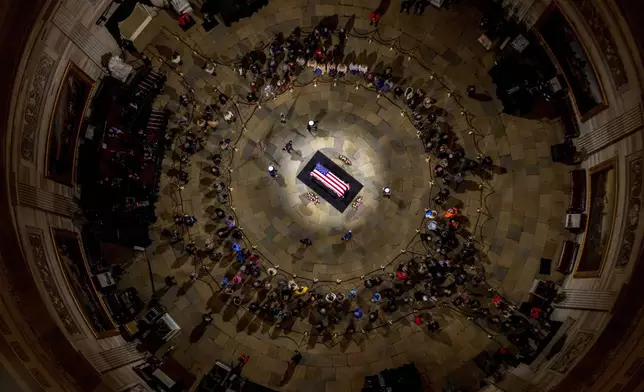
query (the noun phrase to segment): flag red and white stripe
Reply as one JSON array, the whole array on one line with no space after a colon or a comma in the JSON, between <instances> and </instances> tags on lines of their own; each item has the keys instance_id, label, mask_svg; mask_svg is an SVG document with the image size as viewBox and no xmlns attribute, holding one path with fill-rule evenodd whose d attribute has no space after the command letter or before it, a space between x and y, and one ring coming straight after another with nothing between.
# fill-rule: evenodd
<instances>
[{"instance_id":1,"label":"flag red and white stripe","mask_svg":"<svg viewBox=\"0 0 644 392\"><path fill-rule=\"evenodd\" d=\"M344 196L344 195L350 188L349 184L344 182L332 173L325 167L321 164L317 163L314 169L310 174L310 176L315 178L321 182L325 186L330 190L337 194L339 198Z\"/></svg>"}]
</instances>

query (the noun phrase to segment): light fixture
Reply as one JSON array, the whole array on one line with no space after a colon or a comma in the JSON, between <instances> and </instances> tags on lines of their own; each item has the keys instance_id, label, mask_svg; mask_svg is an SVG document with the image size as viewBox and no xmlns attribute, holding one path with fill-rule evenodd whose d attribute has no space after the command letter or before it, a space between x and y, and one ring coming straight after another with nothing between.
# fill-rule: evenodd
<instances>
[{"instance_id":1,"label":"light fixture","mask_svg":"<svg viewBox=\"0 0 644 392\"><path fill-rule=\"evenodd\" d=\"M477 208L476 211L478 213L482 212L481 211L481 208Z\"/></svg>"},{"instance_id":2,"label":"light fixture","mask_svg":"<svg viewBox=\"0 0 644 392\"><path fill-rule=\"evenodd\" d=\"M356 84L355 89L358 90L359 88L359 84Z\"/></svg>"},{"instance_id":3,"label":"light fixture","mask_svg":"<svg viewBox=\"0 0 644 392\"><path fill-rule=\"evenodd\" d=\"M451 91L450 93L449 91L447 94L447 97L451 97L452 95Z\"/></svg>"},{"instance_id":4,"label":"light fixture","mask_svg":"<svg viewBox=\"0 0 644 392\"><path fill-rule=\"evenodd\" d=\"M463 110L459 113L462 115L465 115L466 113L467 112Z\"/></svg>"},{"instance_id":5,"label":"light fixture","mask_svg":"<svg viewBox=\"0 0 644 392\"><path fill-rule=\"evenodd\" d=\"M392 51L393 51L394 47L392 46L394 45L390 46L389 50Z\"/></svg>"},{"instance_id":6,"label":"light fixture","mask_svg":"<svg viewBox=\"0 0 644 392\"><path fill-rule=\"evenodd\" d=\"M317 87L317 82L314 82L313 85L315 87Z\"/></svg>"},{"instance_id":7,"label":"light fixture","mask_svg":"<svg viewBox=\"0 0 644 392\"><path fill-rule=\"evenodd\" d=\"M473 131L469 131L468 134L471 135L473 134Z\"/></svg>"},{"instance_id":8,"label":"light fixture","mask_svg":"<svg viewBox=\"0 0 644 392\"><path fill-rule=\"evenodd\" d=\"M339 284L343 281L340 279L336 279L336 283Z\"/></svg>"},{"instance_id":9,"label":"light fixture","mask_svg":"<svg viewBox=\"0 0 644 392\"><path fill-rule=\"evenodd\" d=\"M381 265L380 267L382 271L383 270L385 269L385 265Z\"/></svg>"},{"instance_id":10,"label":"light fixture","mask_svg":"<svg viewBox=\"0 0 644 392\"><path fill-rule=\"evenodd\" d=\"M403 116L405 115L404 109L403 111L401 111L400 115Z\"/></svg>"}]
</instances>

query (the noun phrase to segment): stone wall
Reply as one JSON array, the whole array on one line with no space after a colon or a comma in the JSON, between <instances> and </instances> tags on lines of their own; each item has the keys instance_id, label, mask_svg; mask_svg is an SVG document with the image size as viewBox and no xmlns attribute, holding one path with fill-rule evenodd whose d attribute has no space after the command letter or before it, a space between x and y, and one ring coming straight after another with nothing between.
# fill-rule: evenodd
<instances>
[{"instance_id":1,"label":"stone wall","mask_svg":"<svg viewBox=\"0 0 644 392\"><path fill-rule=\"evenodd\" d=\"M576 29L601 81L609 107L584 123L579 122L581 136L574 141L578 148L588 154L580 166L587 170L613 159L617 168L617 194L612 235L600 275L581 279L572 274L563 281L563 289L575 295L568 307L566 303L553 314L554 319L574 321L566 328L567 339L563 349L549 360L542 360L534 367L521 366L514 372L526 383L541 390L548 390L563 382L561 388L595 391L631 391L641 387L642 379L635 377L641 369L644 346L641 341L644 331L643 323L635 318L631 328L617 335L615 327L621 320L620 305L636 270L641 270L641 255L637 258L644 229L640 204L642 191L641 164L644 152L642 109L642 63L625 20L612 0L564 0L556 2ZM609 361L603 363L586 355L600 345L607 345L607 334L612 334L612 345L626 348L613 353ZM578 376L589 377L594 366L596 382L582 385ZM532 3L533 16L542 14L535 4L544 5L548 1ZM583 246L586 233L582 233L575 238ZM530 14L523 19L530 25Z\"/></svg>"},{"instance_id":2,"label":"stone wall","mask_svg":"<svg viewBox=\"0 0 644 392\"><path fill-rule=\"evenodd\" d=\"M51 234L52 227L76 230L72 220L80 211L75 201L76 189L45 178L45 161L51 116L59 89L68 64L73 63L97 83L106 74L101 62L104 54L121 52L104 28L94 23L110 1L66 0L49 2L32 32L21 59L14 85L13 102L4 148L9 157L9 194L25 260L23 264L33 280L34 294L44 301L44 311L52 316L57 332L48 338L58 340L58 348L65 343L72 352L62 364L77 368L85 373L85 383L76 379L74 374L51 374L34 366L37 358L28 345L9 337L18 337L19 325L8 319L2 324L7 326L5 338L19 360L9 364L10 370L29 387L24 390L77 389L85 392L98 388L121 390L141 381L130 369L140 358L120 336L98 340L91 331L74 299L58 264ZM58 386L61 376L69 385ZM23 17L14 19L22 23L26 22ZM3 309L2 315L11 315Z\"/></svg>"}]
</instances>

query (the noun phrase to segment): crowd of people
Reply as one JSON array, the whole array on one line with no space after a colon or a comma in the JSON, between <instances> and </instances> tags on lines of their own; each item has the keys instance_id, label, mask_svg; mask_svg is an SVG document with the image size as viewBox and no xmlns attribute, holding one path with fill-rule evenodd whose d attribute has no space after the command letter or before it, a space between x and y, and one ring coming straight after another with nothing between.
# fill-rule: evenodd
<instances>
[{"instance_id":1,"label":"crowd of people","mask_svg":"<svg viewBox=\"0 0 644 392\"><path fill-rule=\"evenodd\" d=\"M229 189L224 182L216 179L213 187L220 205L211 219L218 228L216 232L221 249L208 240L202 249L192 240L182 238L187 229L196 223L196 218L178 211L175 220L176 226L165 231L172 243L184 242L184 251L192 256L204 255L215 261L223 260L225 252L233 260L224 276L218 279L222 296L234 306L241 306L283 329L291 330L296 319L308 314L311 325L310 335L349 335L388 325L390 320L406 314L414 314L414 323L435 334L441 330L440 322L430 310L437 305L448 305L483 326L506 334L524 356L534 352L548 325L544 319L526 317L508 302L488 291L488 286L475 267L478 252L475 242L466 229L459 209L450 202L451 190L457 189L467 175L478 175L494 166L490 156L468 157L464 149L456 144L456 140L435 100L422 90L396 85L393 67L386 67L378 73L365 64L342 63L347 36L343 28L336 32L321 24L309 34L303 35L299 29L287 37L278 34L265 51L251 51L234 65L240 77L251 75L250 91L246 99L251 102L258 101L260 93L269 98L291 87L296 77L308 67L313 74L341 78L348 73L362 76L367 87L382 93L392 92L393 97L409 108L411 120L427 154L433 157L433 173L436 181L425 217L423 230L418 233L423 247L421 252L410 252L393 263L362 278L359 285L351 282L322 286L318 280L305 280L285 275L261 257L254 247L245 245L244 236L233 216L226 213ZM215 113L226 113L223 118L230 123L234 116L228 97L222 94L219 98L223 108L209 107L199 123L203 129L213 124ZM231 139L223 139L220 143L221 150L212 156L211 174L218 179L226 164ZM183 144L180 165L188 164L188 157L200 150L196 135L191 135L194 145ZM401 12L412 7L421 15L424 1L404 1ZM312 134L319 124L313 121L306 127ZM303 247L312 246L312 241L307 238L299 240ZM248 301L248 289L258 293L255 299ZM289 141L282 150L290 153L294 145ZM353 233L349 231L340 239L347 241L352 239ZM277 170L272 165L268 170L271 176L277 176ZM197 280L200 275L195 271L190 278ZM369 298L366 306L358 297ZM389 197L392 191L387 189L382 196ZM281 122L287 121L280 113Z\"/></svg>"}]
</instances>

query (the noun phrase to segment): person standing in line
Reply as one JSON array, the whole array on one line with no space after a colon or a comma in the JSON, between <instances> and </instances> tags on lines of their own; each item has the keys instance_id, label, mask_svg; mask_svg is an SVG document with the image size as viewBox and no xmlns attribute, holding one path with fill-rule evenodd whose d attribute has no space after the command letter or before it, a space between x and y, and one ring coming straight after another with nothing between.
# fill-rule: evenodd
<instances>
[{"instance_id":1,"label":"person standing in line","mask_svg":"<svg viewBox=\"0 0 644 392\"><path fill-rule=\"evenodd\" d=\"M170 288L171 287L177 284L176 279L174 276L170 275L171 276L166 276L164 280L166 287Z\"/></svg>"},{"instance_id":2,"label":"person standing in line","mask_svg":"<svg viewBox=\"0 0 644 392\"><path fill-rule=\"evenodd\" d=\"M420 0L415 3L415 12L413 12L417 15L422 15L424 12L427 5L427 1L425 0Z\"/></svg>"},{"instance_id":3,"label":"person standing in line","mask_svg":"<svg viewBox=\"0 0 644 392\"><path fill-rule=\"evenodd\" d=\"M350 240L352 237L352 232L350 229L348 232L344 234L341 238L341 240L346 241Z\"/></svg>"},{"instance_id":4,"label":"person standing in line","mask_svg":"<svg viewBox=\"0 0 644 392\"><path fill-rule=\"evenodd\" d=\"M280 118L281 124L285 124L287 123L284 113L280 113Z\"/></svg>"},{"instance_id":5,"label":"person standing in line","mask_svg":"<svg viewBox=\"0 0 644 392\"><path fill-rule=\"evenodd\" d=\"M183 65L183 61L179 53L175 51L172 54L171 58L171 62L177 66L181 66Z\"/></svg>"},{"instance_id":6,"label":"person standing in line","mask_svg":"<svg viewBox=\"0 0 644 392\"><path fill-rule=\"evenodd\" d=\"M308 238L303 238L305 239L301 239L300 241L303 245L308 246L312 245L312 241Z\"/></svg>"},{"instance_id":7,"label":"person standing in line","mask_svg":"<svg viewBox=\"0 0 644 392\"><path fill-rule=\"evenodd\" d=\"M414 2L413 0L403 0L401 3L400 13L402 13L404 10L408 15L410 14L410 10Z\"/></svg>"},{"instance_id":8,"label":"person standing in line","mask_svg":"<svg viewBox=\"0 0 644 392\"><path fill-rule=\"evenodd\" d=\"M373 26L377 27L382 15L381 14L379 9L373 10L375 11L370 12L370 25L375 25Z\"/></svg>"},{"instance_id":9,"label":"person standing in line","mask_svg":"<svg viewBox=\"0 0 644 392\"><path fill-rule=\"evenodd\" d=\"M302 357L301 353L297 350L295 350L295 353L291 358L289 362L289 365L294 365L294 366L298 365L302 358Z\"/></svg>"}]
</instances>

